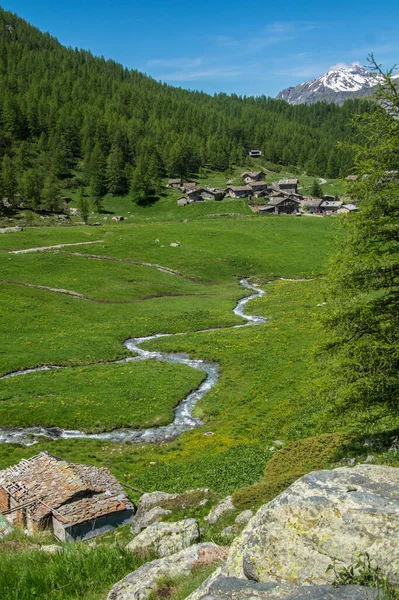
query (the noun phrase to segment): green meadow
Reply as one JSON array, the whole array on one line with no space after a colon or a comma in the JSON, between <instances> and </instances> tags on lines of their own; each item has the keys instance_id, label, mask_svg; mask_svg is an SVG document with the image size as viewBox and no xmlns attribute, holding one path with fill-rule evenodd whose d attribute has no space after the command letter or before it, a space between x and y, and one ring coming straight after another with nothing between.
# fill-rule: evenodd
<instances>
[{"instance_id":1,"label":"green meadow","mask_svg":"<svg viewBox=\"0 0 399 600\"><path fill-rule=\"evenodd\" d=\"M0 307L1 323L0 374L51 364L69 368L0 379L0 422L3 427L41 425L100 432L122 427L144 427L171 422L174 406L203 380L203 373L182 365L150 361L115 364L106 364L132 355L122 343L125 339L163 333L183 333L144 343L143 348L188 354L192 358L214 361L220 365L220 377L216 385L197 405L193 413L205 423L173 441L156 444L117 444L96 440L69 439L45 440L28 447L11 444L0 445L0 469L45 449L71 460L108 466L119 479L143 490L183 491L197 487L210 487L221 496L263 481L266 465L275 455L275 439L287 446L315 436L351 432L354 424L330 418L329 407L316 399L312 390L318 375L318 362L312 350L322 334L318 322L322 300L319 283L341 234L337 219L250 216L246 217L199 218L185 221L122 223L97 227L33 227L16 234L3 234L0 239ZM263 325L235 329L228 327L245 323L232 312L238 300L249 293L238 283L245 276L268 292L265 296L249 303L245 311L270 319ZM97 243L22 254L13 251L59 244L81 244L89 241ZM257 503L261 497L250 490L240 504ZM328 465L325 448L313 464ZM392 422L383 424L386 430L398 425ZM82 296L73 298L64 291L71 291Z\"/></svg>"}]
</instances>

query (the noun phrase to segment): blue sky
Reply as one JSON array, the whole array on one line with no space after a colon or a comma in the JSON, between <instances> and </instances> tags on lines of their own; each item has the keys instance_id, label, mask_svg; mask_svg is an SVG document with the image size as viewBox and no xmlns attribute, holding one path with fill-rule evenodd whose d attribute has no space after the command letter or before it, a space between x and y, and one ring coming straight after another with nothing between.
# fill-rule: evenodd
<instances>
[{"instance_id":1,"label":"blue sky","mask_svg":"<svg viewBox=\"0 0 399 600\"><path fill-rule=\"evenodd\" d=\"M368 53L373 51L380 62L389 67L399 61L399 38L398 33L399 1L387 0L376 4L370 0L336 0L332 2L317 0L269 2L265 0L204 0L197 2L186 0L67 0L3 0L2 7L16 13L43 31L48 31L66 45L90 50L95 54L111 58L130 68L135 68L170 84L191 89L199 89L209 93L222 92L246 95L275 95L282 89L316 77L338 63L350 64L354 62L365 64Z\"/></svg>"}]
</instances>

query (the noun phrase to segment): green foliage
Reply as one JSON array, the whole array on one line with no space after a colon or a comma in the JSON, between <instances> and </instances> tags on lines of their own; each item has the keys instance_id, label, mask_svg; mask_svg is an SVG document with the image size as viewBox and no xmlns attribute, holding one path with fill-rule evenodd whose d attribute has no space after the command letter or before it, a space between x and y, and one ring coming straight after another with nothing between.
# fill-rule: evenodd
<instances>
[{"instance_id":1,"label":"green foliage","mask_svg":"<svg viewBox=\"0 0 399 600\"><path fill-rule=\"evenodd\" d=\"M9 198L19 191L26 171L50 173L62 184L75 179L83 162L85 183L91 187L96 209L100 209L106 193L117 196L126 194L132 171L138 169L141 175L140 157L153 154L155 165L149 165L143 189L138 189L139 182L135 181L132 192L135 201L146 202L155 192L148 189L148 182L157 189L159 175L191 175L206 167L222 172L248 159L248 150L252 147L260 147L266 160L286 166L294 165L314 175L343 176L351 170L353 162L352 152L344 147L337 148L337 142L351 139L352 131L350 120L353 114L370 111L370 103L362 101L349 101L342 107L332 104L290 106L287 102L264 97L251 98L222 94L212 96L171 87L160 83L136 71L127 70L115 62L93 57L91 52L62 47L55 38L40 32L15 15L0 9L0 70L2 77L2 93L0 99L0 126L4 132L0 153L1 163L6 155L15 165L12 173L7 162L3 164L1 177Z\"/></svg>"},{"instance_id":2,"label":"green foliage","mask_svg":"<svg viewBox=\"0 0 399 600\"><path fill-rule=\"evenodd\" d=\"M256 507L273 499L295 481L310 471L328 468L337 456L337 452L346 439L340 434L325 434L319 436L303 439L289 444L274 455L266 464L263 480L249 487L236 491L233 495L234 504L239 508L244 509Z\"/></svg>"},{"instance_id":3,"label":"green foliage","mask_svg":"<svg viewBox=\"0 0 399 600\"><path fill-rule=\"evenodd\" d=\"M28 600L53 598L57 600L76 600L80 598L96 599L106 594L114 583L139 567L143 561L116 545L106 544L91 548L82 543L65 544L63 553L53 555L26 547L18 550L18 546L6 540L0 542L0 576L2 595L9 600Z\"/></svg>"},{"instance_id":4,"label":"green foliage","mask_svg":"<svg viewBox=\"0 0 399 600\"><path fill-rule=\"evenodd\" d=\"M316 198L321 198L323 195L323 190L318 180L314 178L311 190L311 195Z\"/></svg>"},{"instance_id":5,"label":"green foliage","mask_svg":"<svg viewBox=\"0 0 399 600\"><path fill-rule=\"evenodd\" d=\"M384 575L383 569L374 562L367 553L360 555L351 565L347 567L334 564L329 565L327 571L333 570L335 577L334 586L338 587L342 585L356 585L375 588L379 591L378 596L381 600L397 600L399 597L399 592L389 583Z\"/></svg>"},{"instance_id":6,"label":"green foliage","mask_svg":"<svg viewBox=\"0 0 399 600\"><path fill-rule=\"evenodd\" d=\"M346 236L338 253L333 257L324 292L327 302L324 312L323 324L328 336L321 355L324 374L320 384L320 394L335 406L338 413L348 412L352 421L373 421L390 413L397 414L398 408L399 378L399 249L398 237L399 217L399 94L389 75L381 73L383 80L378 96L386 108L379 107L357 121L362 143L355 147L357 180L351 186L351 197L359 202L360 212L341 219Z\"/></svg>"}]
</instances>

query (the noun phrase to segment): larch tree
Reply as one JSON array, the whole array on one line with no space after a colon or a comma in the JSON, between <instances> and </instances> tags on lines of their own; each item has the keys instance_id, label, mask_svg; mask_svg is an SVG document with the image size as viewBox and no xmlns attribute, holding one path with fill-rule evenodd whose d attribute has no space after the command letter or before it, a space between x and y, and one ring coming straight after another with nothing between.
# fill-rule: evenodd
<instances>
[{"instance_id":1,"label":"larch tree","mask_svg":"<svg viewBox=\"0 0 399 600\"><path fill-rule=\"evenodd\" d=\"M322 319L328 341L324 344L322 358L326 371L321 381L321 396L335 406L342 415L349 410L363 421L398 412L399 406L399 95L397 85L392 78L393 70L384 73L371 54L370 63L380 80L374 110L357 118L357 128L362 144L353 147L357 180L352 184L350 192L352 199L358 202L360 212L341 216L341 222L345 232L345 238L339 251L334 255L325 286L326 303Z\"/></svg>"}]
</instances>

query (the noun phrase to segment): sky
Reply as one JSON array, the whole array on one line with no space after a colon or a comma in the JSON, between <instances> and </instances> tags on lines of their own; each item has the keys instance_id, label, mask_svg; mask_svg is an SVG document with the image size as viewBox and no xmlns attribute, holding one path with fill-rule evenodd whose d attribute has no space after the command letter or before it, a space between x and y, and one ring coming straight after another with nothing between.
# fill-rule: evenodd
<instances>
[{"instance_id":1,"label":"sky","mask_svg":"<svg viewBox=\"0 0 399 600\"><path fill-rule=\"evenodd\" d=\"M358 63L366 66L368 54L373 51L378 61L388 68L399 62L399 37L398 33L399 1L384 0L377 3L367 0L302 0L283 0L279 2L263 0L203 0L196 2L185 0L2 0L1 7L17 14L41 30L51 32L63 45L87 49L96 55L101 55L175 86L204 91L211 94L222 92L243 95L275 95L284 88L297 85L322 74L335 65Z\"/></svg>"}]
</instances>

